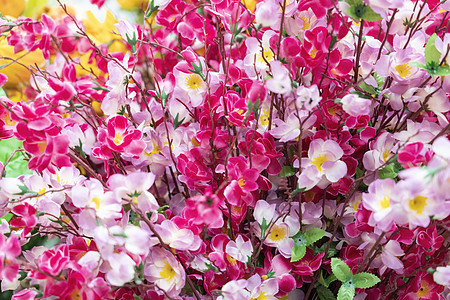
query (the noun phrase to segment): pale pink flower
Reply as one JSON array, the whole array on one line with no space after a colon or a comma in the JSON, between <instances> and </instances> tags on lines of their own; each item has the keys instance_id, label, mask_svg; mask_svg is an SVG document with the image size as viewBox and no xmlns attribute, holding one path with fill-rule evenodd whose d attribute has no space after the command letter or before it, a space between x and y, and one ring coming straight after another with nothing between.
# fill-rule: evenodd
<instances>
[{"instance_id":1,"label":"pale pink flower","mask_svg":"<svg viewBox=\"0 0 450 300\"><path fill-rule=\"evenodd\" d=\"M292 84L289 75L289 71L278 61L272 61L268 64L270 64L273 77L266 81L266 88L274 93L285 94L290 92L292 88Z\"/></svg>"},{"instance_id":2,"label":"pale pink flower","mask_svg":"<svg viewBox=\"0 0 450 300\"><path fill-rule=\"evenodd\" d=\"M346 175L347 171L347 165L339 159L343 156L343 151L337 142L330 140L323 141L322 139L316 139L311 142L308 152L308 158L302 158L302 171L299 177L299 187L302 188L310 189L316 185L322 188L326 187L331 182L336 182Z\"/></svg>"},{"instance_id":3,"label":"pale pink flower","mask_svg":"<svg viewBox=\"0 0 450 300\"><path fill-rule=\"evenodd\" d=\"M165 220L160 224L154 225L155 230L161 237L165 244L166 244L172 248L183 251L187 250L194 251L198 249L201 245L201 240L198 236L194 235L192 231L186 228L180 229L173 221L169 220Z\"/></svg>"},{"instance_id":4,"label":"pale pink flower","mask_svg":"<svg viewBox=\"0 0 450 300\"><path fill-rule=\"evenodd\" d=\"M314 115L308 118L309 114L304 110L300 110L297 117L296 112L291 113L284 121L277 119L274 120L275 127L270 132L273 137L280 139L280 142L286 142L294 140L298 138L303 131L302 136L305 135L306 129L310 128L318 118ZM300 128L300 124L299 117L302 122L302 126ZM303 121L307 119L304 123Z\"/></svg>"},{"instance_id":5,"label":"pale pink flower","mask_svg":"<svg viewBox=\"0 0 450 300\"><path fill-rule=\"evenodd\" d=\"M109 257L108 261L110 268L106 273L105 278L111 285L116 286L121 286L128 282L132 281L135 275L136 263L130 256L123 252L119 253L114 253Z\"/></svg>"},{"instance_id":6,"label":"pale pink flower","mask_svg":"<svg viewBox=\"0 0 450 300\"><path fill-rule=\"evenodd\" d=\"M437 267L435 273L433 273L433 278L435 282L441 285L445 286L450 287L450 265L448 265L444 267Z\"/></svg>"},{"instance_id":7,"label":"pale pink flower","mask_svg":"<svg viewBox=\"0 0 450 300\"><path fill-rule=\"evenodd\" d=\"M268 225L272 222L275 212L275 210L276 204L269 204L267 201L263 200L259 200L256 204L254 210L253 215L255 219L260 225L263 224L263 223L265 219L266 225Z\"/></svg>"},{"instance_id":8,"label":"pale pink flower","mask_svg":"<svg viewBox=\"0 0 450 300\"><path fill-rule=\"evenodd\" d=\"M233 280L226 283L221 289L222 295L217 298L217 300L246 300L250 299L250 293L247 289L246 291L247 283L248 283L246 279L241 279L237 280Z\"/></svg>"},{"instance_id":9,"label":"pale pink flower","mask_svg":"<svg viewBox=\"0 0 450 300\"><path fill-rule=\"evenodd\" d=\"M380 180L380 179L373 182L369 185L368 192L362 195L364 207L372 212L372 213L368 222L369 226L375 226L381 230L385 231L389 231L394 223L393 210L391 200L391 196L395 188L395 181L392 179L386 179Z\"/></svg>"},{"instance_id":10,"label":"pale pink flower","mask_svg":"<svg viewBox=\"0 0 450 300\"><path fill-rule=\"evenodd\" d=\"M136 45L138 36L138 32L136 26L137 25L132 24L125 20L120 20L119 22L114 25L123 39L134 49L135 45Z\"/></svg>"},{"instance_id":11,"label":"pale pink flower","mask_svg":"<svg viewBox=\"0 0 450 300\"><path fill-rule=\"evenodd\" d=\"M171 297L177 297L185 284L185 279L186 275L184 269L171 252L161 248L153 248L148 257L144 269L144 274L147 280L156 284L159 288L163 290Z\"/></svg>"},{"instance_id":12,"label":"pale pink flower","mask_svg":"<svg viewBox=\"0 0 450 300\"><path fill-rule=\"evenodd\" d=\"M296 105L300 110L300 108L304 108L308 111L312 111L322 99L319 91L317 85L313 85L309 87L301 86L299 86L296 91Z\"/></svg>"},{"instance_id":13,"label":"pale pink flower","mask_svg":"<svg viewBox=\"0 0 450 300\"><path fill-rule=\"evenodd\" d=\"M387 162L394 154L395 149L394 146L395 140L391 134L387 132L380 134L374 143L369 148L373 150L368 151L364 154L363 161L364 166L367 170L372 171L378 168Z\"/></svg>"},{"instance_id":14,"label":"pale pink flower","mask_svg":"<svg viewBox=\"0 0 450 300\"><path fill-rule=\"evenodd\" d=\"M117 174L111 175L108 181L108 185L113 191L118 199L122 199L126 201L129 201L138 206L138 208L144 212L151 212L157 210L159 206L154 196L148 191L155 181L155 175L151 173L138 172L134 172L127 175Z\"/></svg>"},{"instance_id":15,"label":"pale pink flower","mask_svg":"<svg viewBox=\"0 0 450 300\"><path fill-rule=\"evenodd\" d=\"M247 280L247 288L250 292L250 299L257 299L274 300L279 299L275 296L279 290L278 286L278 282L276 278L270 278L263 281L259 274L255 274Z\"/></svg>"},{"instance_id":16,"label":"pale pink flower","mask_svg":"<svg viewBox=\"0 0 450 300\"><path fill-rule=\"evenodd\" d=\"M245 242L241 235L239 235L236 240L237 241L229 241L226 247L225 252L233 258L240 262L247 263L253 252L253 247L251 241L249 240Z\"/></svg>"},{"instance_id":17,"label":"pale pink flower","mask_svg":"<svg viewBox=\"0 0 450 300\"><path fill-rule=\"evenodd\" d=\"M369 115L370 111L371 100L362 98L355 94L346 94L341 100L342 107L345 112L352 116L365 115Z\"/></svg>"}]
</instances>

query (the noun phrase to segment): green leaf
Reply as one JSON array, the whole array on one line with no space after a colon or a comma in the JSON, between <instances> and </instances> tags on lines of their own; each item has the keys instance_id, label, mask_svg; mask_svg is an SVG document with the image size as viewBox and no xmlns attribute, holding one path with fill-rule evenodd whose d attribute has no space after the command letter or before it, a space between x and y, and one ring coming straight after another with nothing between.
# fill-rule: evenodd
<instances>
[{"instance_id":1,"label":"green leaf","mask_svg":"<svg viewBox=\"0 0 450 300\"><path fill-rule=\"evenodd\" d=\"M324 237L325 233L325 230L318 228L312 228L307 231L306 231L304 235L305 235L307 243L308 246Z\"/></svg>"},{"instance_id":2,"label":"green leaf","mask_svg":"<svg viewBox=\"0 0 450 300\"><path fill-rule=\"evenodd\" d=\"M355 288L352 284L346 283L344 283L340 288L338 292L337 299L338 300L351 300L354 298L355 292Z\"/></svg>"},{"instance_id":3,"label":"green leaf","mask_svg":"<svg viewBox=\"0 0 450 300\"><path fill-rule=\"evenodd\" d=\"M298 188L296 189L292 192L290 196L291 198L295 197L296 194L299 193L306 191L306 188L302 188L300 189Z\"/></svg>"},{"instance_id":4,"label":"green leaf","mask_svg":"<svg viewBox=\"0 0 450 300\"><path fill-rule=\"evenodd\" d=\"M282 169L278 175L278 177L289 177L295 175L296 171L294 170L296 169L291 166L283 166Z\"/></svg>"},{"instance_id":5,"label":"green leaf","mask_svg":"<svg viewBox=\"0 0 450 300\"><path fill-rule=\"evenodd\" d=\"M0 220L4 219L8 222L10 221L13 216L13 214L11 213L7 213L7 214L1 217L0 216ZM1 220L0 222L1 224Z\"/></svg>"},{"instance_id":6,"label":"green leaf","mask_svg":"<svg viewBox=\"0 0 450 300\"><path fill-rule=\"evenodd\" d=\"M174 120L173 119L173 123L174 129L176 129L182 124L185 119L184 117L183 119L179 121L178 118L179 118L179 114L178 112Z\"/></svg>"},{"instance_id":7,"label":"green leaf","mask_svg":"<svg viewBox=\"0 0 450 300\"><path fill-rule=\"evenodd\" d=\"M318 296L320 300L332 300L336 299L336 298L332 292L326 287L322 286L318 286L316 289Z\"/></svg>"},{"instance_id":8,"label":"green leaf","mask_svg":"<svg viewBox=\"0 0 450 300\"><path fill-rule=\"evenodd\" d=\"M260 223L261 233L261 240L264 239L264 236L270 224L270 222L268 225L266 220L264 217L261 225Z\"/></svg>"},{"instance_id":9,"label":"green leaf","mask_svg":"<svg viewBox=\"0 0 450 300\"><path fill-rule=\"evenodd\" d=\"M432 62L437 62L439 65L439 62L441 54L437 49L435 45L436 37L437 39L437 35L435 32L429 39L425 47L425 64L428 64Z\"/></svg>"},{"instance_id":10,"label":"green leaf","mask_svg":"<svg viewBox=\"0 0 450 300\"><path fill-rule=\"evenodd\" d=\"M324 282L324 285L327 287L333 282L338 279L336 277L334 274L332 274L326 278Z\"/></svg>"},{"instance_id":11,"label":"green leaf","mask_svg":"<svg viewBox=\"0 0 450 300\"><path fill-rule=\"evenodd\" d=\"M366 92L370 94L377 94L377 93L374 87L364 82L363 81L360 85L360 88Z\"/></svg>"},{"instance_id":12,"label":"green leaf","mask_svg":"<svg viewBox=\"0 0 450 300\"><path fill-rule=\"evenodd\" d=\"M380 15L374 11L373 11L371 7L367 6L365 6L365 8L364 12L362 16L362 19L366 21L373 22L377 21L382 19L381 15Z\"/></svg>"},{"instance_id":13,"label":"green leaf","mask_svg":"<svg viewBox=\"0 0 450 300\"><path fill-rule=\"evenodd\" d=\"M377 284L380 280L377 276L369 273L363 272L358 274L354 275L353 279L353 283L355 287L356 288L360 288L364 289L369 288Z\"/></svg>"},{"instance_id":14,"label":"green leaf","mask_svg":"<svg viewBox=\"0 0 450 300\"><path fill-rule=\"evenodd\" d=\"M388 164L378 172L378 177L381 179L392 178L392 179L397 177L398 173L398 169L396 168L395 164Z\"/></svg>"},{"instance_id":15,"label":"green leaf","mask_svg":"<svg viewBox=\"0 0 450 300\"><path fill-rule=\"evenodd\" d=\"M304 245L298 245L294 244L294 245L291 252L291 262L295 262L301 259L305 256L306 252L306 246Z\"/></svg>"},{"instance_id":16,"label":"green leaf","mask_svg":"<svg viewBox=\"0 0 450 300\"><path fill-rule=\"evenodd\" d=\"M4 97L2 96L6 97L7 96L5 90L4 92L3 88L0 88L0 97Z\"/></svg>"},{"instance_id":17,"label":"green leaf","mask_svg":"<svg viewBox=\"0 0 450 300\"><path fill-rule=\"evenodd\" d=\"M450 75L450 67L448 66L440 66L436 71L435 73L436 75L445 76Z\"/></svg>"},{"instance_id":18,"label":"green leaf","mask_svg":"<svg viewBox=\"0 0 450 300\"><path fill-rule=\"evenodd\" d=\"M351 270L345 262L338 258L331 258L331 265L332 271L336 278L342 282L346 282L352 278L353 274Z\"/></svg>"}]
</instances>

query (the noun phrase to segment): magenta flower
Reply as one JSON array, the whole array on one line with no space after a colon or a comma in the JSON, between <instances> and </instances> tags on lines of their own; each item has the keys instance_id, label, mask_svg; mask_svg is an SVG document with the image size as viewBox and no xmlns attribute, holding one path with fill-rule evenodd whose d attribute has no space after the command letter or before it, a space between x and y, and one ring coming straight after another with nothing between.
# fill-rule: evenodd
<instances>
[{"instance_id":1,"label":"magenta flower","mask_svg":"<svg viewBox=\"0 0 450 300\"><path fill-rule=\"evenodd\" d=\"M242 200L248 204L252 204L254 200L251 192L258 189L258 185L257 181L260 175L258 170L254 168L249 169L246 159L242 157L233 157L228 160L227 168L229 176L231 180L230 184L225 188L224 194L229 203L236 206L240 206Z\"/></svg>"},{"instance_id":2,"label":"magenta flower","mask_svg":"<svg viewBox=\"0 0 450 300\"><path fill-rule=\"evenodd\" d=\"M39 269L51 275L56 276L60 274L62 270L68 268L71 263L69 252L69 245L64 244L59 246L55 249L51 249L44 252L39 258L38 265Z\"/></svg>"},{"instance_id":3,"label":"magenta flower","mask_svg":"<svg viewBox=\"0 0 450 300\"><path fill-rule=\"evenodd\" d=\"M102 147L105 147L111 151L123 154L127 156L138 156L142 153L146 146L145 142L141 140L142 136L142 132L138 129L131 128L128 119L120 115L110 117L107 121L107 127L100 128L98 134L98 139ZM112 158L112 152L109 157ZM102 148L95 148L100 150Z\"/></svg>"},{"instance_id":4,"label":"magenta flower","mask_svg":"<svg viewBox=\"0 0 450 300\"><path fill-rule=\"evenodd\" d=\"M18 239L16 235L12 234L8 239L2 234L0 234L0 278L3 279L3 278L9 281L13 281L16 277L19 267L18 265L13 263L17 256L21 255L21 247Z\"/></svg>"},{"instance_id":5,"label":"magenta flower","mask_svg":"<svg viewBox=\"0 0 450 300\"><path fill-rule=\"evenodd\" d=\"M10 221L11 226L24 229L22 236L25 236L32 231L32 229L37 225L36 209L28 203L25 203L15 206L12 210L13 213L18 216Z\"/></svg>"},{"instance_id":6,"label":"magenta flower","mask_svg":"<svg viewBox=\"0 0 450 300\"><path fill-rule=\"evenodd\" d=\"M216 195L212 194L211 191L207 191L204 195L199 195L186 199L186 206L183 210L181 214L183 218L187 219L193 222L193 224L200 225L206 224L211 228L221 228L224 223L223 218L223 214L220 208L223 204L223 199L221 199Z\"/></svg>"}]
</instances>

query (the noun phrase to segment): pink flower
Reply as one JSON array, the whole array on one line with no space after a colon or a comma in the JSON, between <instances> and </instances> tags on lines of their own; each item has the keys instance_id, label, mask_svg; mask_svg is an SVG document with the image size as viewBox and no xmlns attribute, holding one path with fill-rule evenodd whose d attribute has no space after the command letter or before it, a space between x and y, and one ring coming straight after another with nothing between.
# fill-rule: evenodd
<instances>
[{"instance_id":1,"label":"pink flower","mask_svg":"<svg viewBox=\"0 0 450 300\"><path fill-rule=\"evenodd\" d=\"M191 230L185 228L181 229L171 220L165 220L160 224L154 225L155 230L161 237L165 244L172 248L183 251L189 250L190 251L196 251L201 245L201 241L198 236L193 234Z\"/></svg>"},{"instance_id":2,"label":"pink flower","mask_svg":"<svg viewBox=\"0 0 450 300\"><path fill-rule=\"evenodd\" d=\"M186 199L186 206L181 213L182 217L193 222L193 224L200 225L206 224L210 228L221 228L224 224L222 212L220 208L223 204L223 199L220 199L217 195L213 195L211 191L207 191L204 195L200 195L196 196Z\"/></svg>"},{"instance_id":3,"label":"pink flower","mask_svg":"<svg viewBox=\"0 0 450 300\"><path fill-rule=\"evenodd\" d=\"M102 151L102 148L106 148L112 151L123 154L127 156L138 156L142 153L146 146L145 142L141 140L142 136L142 132L138 129L129 128L130 126L128 119L120 115L110 117L107 121L107 127L100 128L98 134L98 139L101 144L101 148L94 148L93 153L99 155L99 151ZM112 158L112 153L109 153L107 157Z\"/></svg>"},{"instance_id":4,"label":"pink flower","mask_svg":"<svg viewBox=\"0 0 450 300\"><path fill-rule=\"evenodd\" d=\"M16 235L12 234L8 239L2 234L0 234L0 278L2 279L4 278L9 281L13 281L16 277L19 267L17 264L14 264L15 258L21 254L21 247L18 239Z\"/></svg>"},{"instance_id":5,"label":"pink flower","mask_svg":"<svg viewBox=\"0 0 450 300\"><path fill-rule=\"evenodd\" d=\"M229 158L227 167L228 169L228 174L231 180L229 184L225 189L224 194L230 204L237 206L241 205L241 200L249 204L253 204L254 199L251 193L252 192L258 189L258 183L256 182L260 175L258 170L254 168L249 168L246 160L242 157L233 157Z\"/></svg>"},{"instance_id":6,"label":"pink flower","mask_svg":"<svg viewBox=\"0 0 450 300\"><path fill-rule=\"evenodd\" d=\"M138 32L136 26L129 23L128 21L124 20L120 20L119 23L118 23L114 25L123 39L132 47L133 51L133 54L135 51L135 47L137 42L138 36Z\"/></svg>"},{"instance_id":7,"label":"pink flower","mask_svg":"<svg viewBox=\"0 0 450 300\"><path fill-rule=\"evenodd\" d=\"M314 255L313 251L309 248L307 248L305 256L302 259L295 263L293 263L293 271L294 273L299 275L306 276L313 275L313 273L317 270L318 270L322 263L322 258L324 257L325 253L321 253Z\"/></svg>"},{"instance_id":8,"label":"pink flower","mask_svg":"<svg viewBox=\"0 0 450 300\"><path fill-rule=\"evenodd\" d=\"M18 216L10 221L10 226L21 228L25 228L21 236L25 236L32 231L32 229L37 225L36 208L25 202L24 204L20 204L14 207L12 210L13 213Z\"/></svg>"},{"instance_id":9,"label":"pink flower","mask_svg":"<svg viewBox=\"0 0 450 300\"><path fill-rule=\"evenodd\" d=\"M16 293L12 296L12 300L33 300L38 293L36 290L29 289L25 289L21 291L17 293Z\"/></svg>"},{"instance_id":10,"label":"pink flower","mask_svg":"<svg viewBox=\"0 0 450 300\"><path fill-rule=\"evenodd\" d=\"M247 263L251 257L251 256L253 252L253 248L252 244L250 240L247 240L246 243L240 234L235 241L232 241L228 242L228 243L225 250L228 255L229 255L238 261L245 263Z\"/></svg>"},{"instance_id":11,"label":"pink flower","mask_svg":"<svg viewBox=\"0 0 450 300\"><path fill-rule=\"evenodd\" d=\"M51 249L46 251L39 257L39 261L38 263L39 269L51 275L56 276L60 274L62 270L68 267L71 263L69 255L69 245L65 244L62 244L55 249Z\"/></svg>"},{"instance_id":12,"label":"pink flower","mask_svg":"<svg viewBox=\"0 0 450 300\"><path fill-rule=\"evenodd\" d=\"M134 260L130 256L123 252L119 253L114 253L110 256L108 260L110 268L106 273L105 277L108 282L112 285L117 286L121 286L128 282L133 280L135 273L136 264Z\"/></svg>"},{"instance_id":13,"label":"pink flower","mask_svg":"<svg viewBox=\"0 0 450 300\"><path fill-rule=\"evenodd\" d=\"M427 230L421 229L419 229L419 231L417 235L417 243L421 246L423 247L427 254L428 255L432 255L439 249L440 249L444 241L444 237L440 235L437 235L437 231L436 226L433 226L426 229Z\"/></svg>"},{"instance_id":14,"label":"pink flower","mask_svg":"<svg viewBox=\"0 0 450 300\"><path fill-rule=\"evenodd\" d=\"M337 142L330 140L314 139L311 143L308 152L308 158L302 158L302 168L303 170L299 177L299 184L300 188L304 187L308 190L317 185L322 188L326 186L331 182L336 182L345 176L347 172L347 166L343 161L339 160L343 156L343 151Z\"/></svg>"},{"instance_id":15,"label":"pink flower","mask_svg":"<svg viewBox=\"0 0 450 300\"><path fill-rule=\"evenodd\" d=\"M165 291L170 297L177 297L185 284L185 271L181 265L173 255L173 254L166 250L159 248L153 248L148 257L147 262L144 267L144 274L147 280L157 285L161 289Z\"/></svg>"},{"instance_id":16,"label":"pink flower","mask_svg":"<svg viewBox=\"0 0 450 300\"><path fill-rule=\"evenodd\" d=\"M415 167L425 161L425 157L421 154L424 147L423 143L419 142L414 142L416 143L410 143L406 145L403 149L399 151L398 156L398 162L402 164L402 167L407 168L411 166Z\"/></svg>"},{"instance_id":17,"label":"pink flower","mask_svg":"<svg viewBox=\"0 0 450 300\"><path fill-rule=\"evenodd\" d=\"M381 180L377 180L373 182L369 186L369 193L365 193L362 195L363 199L363 203L364 207L372 212L369 219L368 224L375 227L375 226L384 231L389 231L394 223L393 207L392 206L396 204L391 202L391 196L393 192L396 187L394 179L385 179Z\"/></svg>"},{"instance_id":18,"label":"pink flower","mask_svg":"<svg viewBox=\"0 0 450 300\"><path fill-rule=\"evenodd\" d=\"M34 156L30 159L29 164L29 168L41 172L45 169L49 170L50 172L54 173L55 171L53 166L62 167L67 167L72 166L68 155L69 138L65 135L52 136L46 133L46 139L41 141L31 142L25 141L24 146L25 150Z\"/></svg>"},{"instance_id":19,"label":"pink flower","mask_svg":"<svg viewBox=\"0 0 450 300\"><path fill-rule=\"evenodd\" d=\"M355 94L350 94L345 95L341 100L341 103L344 111L348 113L348 114L352 116L367 115L370 113L370 107L372 102L368 99L366 99L362 98Z\"/></svg>"},{"instance_id":20,"label":"pink flower","mask_svg":"<svg viewBox=\"0 0 450 300\"><path fill-rule=\"evenodd\" d=\"M448 265L444 267L437 267L435 273L433 273L433 278L435 282L441 285L446 286L450 286L450 265Z\"/></svg>"}]
</instances>

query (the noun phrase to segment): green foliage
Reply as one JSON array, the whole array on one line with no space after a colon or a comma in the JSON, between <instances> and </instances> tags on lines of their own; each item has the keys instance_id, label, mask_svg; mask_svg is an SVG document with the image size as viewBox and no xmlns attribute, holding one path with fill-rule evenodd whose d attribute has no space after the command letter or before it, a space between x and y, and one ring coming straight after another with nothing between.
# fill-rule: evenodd
<instances>
[{"instance_id":1,"label":"green foliage","mask_svg":"<svg viewBox=\"0 0 450 300\"><path fill-rule=\"evenodd\" d=\"M278 177L289 177L295 175L296 171L294 170L296 169L291 166L283 166L282 169L278 175Z\"/></svg>"},{"instance_id":2,"label":"green foliage","mask_svg":"<svg viewBox=\"0 0 450 300\"><path fill-rule=\"evenodd\" d=\"M332 271L336 278L342 282L345 282L349 280L353 277L353 274L351 270L345 262L338 258L331 258L331 265Z\"/></svg>"},{"instance_id":3,"label":"green foliage","mask_svg":"<svg viewBox=\"0 0 450 300\"><path fill-rule=\"evenodd\" d=\"M351 6L346 10L347 15L354 19L354 20L358 21L362 19L363 20L371 22L377 21L382 19L382 17L371 9L370 6L365 5L362 0L346 0L346 2Z\"/></svg>"},{"instance_id":4,"label":"green foliage","mask_svg":"<svg viewBox=\"0 0 450 300\"><path fill-rule=\"evenodd\" d=\"M321 300L332 300L336 299L336 298L332 292L326 287L322 286L318 286L316 290L319 298Z\"/></svg>"},{"instance_id":5,"label":"green foliage","mask_svg":"<svg viewBox=\"0 0 450 300\"><path fill-rule=\"evenodd\" d=\"M353 300L355 293L355 288L352 284L348 283L344 283L340 288L338 292L337 299L338 300Z\"/></svg>"},{"instance_id":6,"label":"green foliage","mask_svg":"<svg viewBox=\"0 0 450 300\"><path fill-rule=\"evenodd\" d=\"M353 275L352 271L345 262L338 258L331 258L331 266L333 274L336 278L342 282L342 284L338 292L337 300L350 300L354 298L356 288L369 288L377 284L380 280L377 276L369 273L364 272ZM330 283L323 281L322 285L326 285Z\"/></svg>"},{"instance_id":7,"label":"green foliage","mask_svg":"<svg viewBox=\"0 0 450 300\"><path fill-rule=\"evenodd\" d=\"M379 170L378 175L380 179L392 178L393 179L397 177L399 170L396 164L392 163L387 165L386 166Z\"/></svg>"},{"instance_id":8,"label":"green foliage","mask_svg":"<svg viewBox=\"0 0 450 300\"><path fill-rule=\"evenodd\" d=\"M354 275L353 279L353 283L356 289L357 288L362 288L364 289L369 288L377 284L380 280L378 277L372 274L364 272Z\"/></svg>"},{"instance_id":9,"label":"green foliage","mask_svg":"<svg viewBox=\"0 0 450 300\"><path fill-rule=\"evenodd\" d=\"M21 175L28 174L33 174L28 168L28 164L21 152L16 152L6 167L3 175L6 177L17 177ZM22 142L14 138L9 139L0 141L0 160L4 165L9 158L10 158L14 151L22 147Z\"/></svg>"},{"instance_id":10,"label":"green foliage","mask_svg":"<svg viewBox=\"0 0 450 300\"><path fill-rule=\"evenodd\" d=\"M312 228L304 233L300 231L295 235L291 238L294 240L294 245L291 252L291 262L295 262L303 258L306 253L306 247L321 239L325 234L325 230L318 228Z\"/></svg>"}]
</instances>

